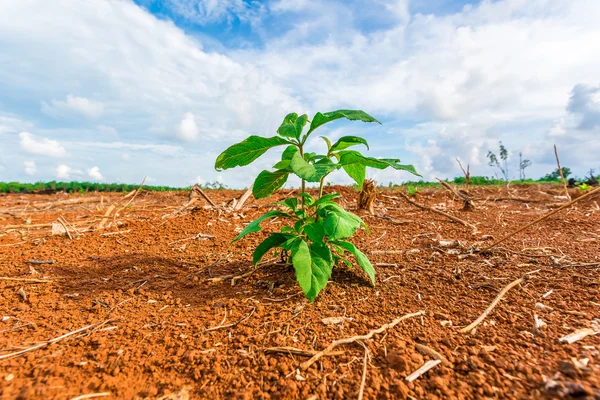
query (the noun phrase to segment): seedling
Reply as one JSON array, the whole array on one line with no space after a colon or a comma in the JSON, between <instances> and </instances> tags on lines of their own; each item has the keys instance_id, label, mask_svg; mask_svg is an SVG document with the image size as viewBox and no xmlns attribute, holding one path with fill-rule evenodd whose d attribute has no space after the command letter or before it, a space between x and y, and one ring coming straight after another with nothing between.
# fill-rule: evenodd
<instances>
[{"instance_id":1,"label":"seedling","mask_svg":"<svg viewBox=\"0 0 600 400\"><path fill-rule=\"evenodd\" d=\"M333 112L317 113L310 122L306 114L299 116L295 113L287 114L277 132L277 136L270 137L252 136L228 148L217 157L215 167L218 171L251 164L272 147L285 146L280 161L273 166L274 171L263 170L256 178L253 187L253 195L258 199L270 196L285 184L291 173L301 178L301 191L298 196L290 197L278 203L286 211L274 210L268 212L249 224L231 243L241 239L248 234L261 231L260 223L268 219L277 217L287 219L291 225L282 227L281 231L273 233L257 246L253 254L253 264L257 264L268 251L274 248L281 248L290 255L296 278L306 297L312 302L328 282L334 266L341 262L352 268L351 262L346 258L346 253L353 254L357 264L369 275L371 283L375 285L375 270L365 254L348 241L361 226L369 230L363 220L334 202L339 195L335 193L323 195L323 186L328 175L342 168L361 188L366 176L366 167L384 169L389 167L418 175L413 166L399 164L399 159L367 157L358 151L347 149L354 146L363 145L368 148L368 143L364 138L353 136L344 136L332 144L328 138L321 136L327 147L327 152L321 155L305 152L305 143L312 133L322 125L341 118L366 122L381 123L363 111L357 110L338 110ZM319 182L318 194L316 198L306 191L306 182ZM308 123L308 131L303 133Z\"/></svg>"}]
</instances>

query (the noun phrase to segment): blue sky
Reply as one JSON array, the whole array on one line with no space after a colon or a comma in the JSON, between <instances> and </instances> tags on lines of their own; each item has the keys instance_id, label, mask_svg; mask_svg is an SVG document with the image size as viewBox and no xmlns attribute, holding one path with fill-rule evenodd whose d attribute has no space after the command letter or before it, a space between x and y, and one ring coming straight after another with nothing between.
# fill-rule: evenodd
<instances>
[{"instance_id":1,"label":"blue sky","mask_svg":"<svg viewBox=\"0 0 600 400\"><path fill-rule=\"evenodd\" d=\"M591 167L600 172L600 53L594 50L600 42L600 3L596 0L498 0L494 1L406 0L283 0L261 1L223 0L64 0L60 9L43 0L4 0L0 8L0 180L36 181L53 179L140 182L146 175L150 183L180 186L218 180L232 187L246 187L262 169L271 167L277 155L268 153L255 165L232 171L214 172L214 159L223 149L251 134L272 135L287 112L309 113L345 108L361 108L383 121L383 125L335 122L320 133L333 138L350 134L364 135L371 143L371 156L400 157L404 163L413 163L427 179L453 177L461 173L454 158L459 157L475 175L493 176L495 171L487 165L486 154L501 141L510 149L511 178L517 178L518 152L533 162L526 175L541 176L554 169L553 143L558 145L562 163L583 177ZM370 176L383 183L410 180L411 176L399 171L369 171ZM350 182L342 173L331 177L338 183ZM318 141L309 144L317 151Z\"/></svg>"}]
</instances>

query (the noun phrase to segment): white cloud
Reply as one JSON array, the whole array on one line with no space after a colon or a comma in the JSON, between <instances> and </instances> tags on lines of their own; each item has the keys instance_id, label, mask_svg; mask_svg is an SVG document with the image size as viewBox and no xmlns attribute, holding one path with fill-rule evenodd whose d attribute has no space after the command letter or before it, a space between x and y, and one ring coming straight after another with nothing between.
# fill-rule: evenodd
<instances>
[{"instance_id":1,"label":"white cloud","mask_svg":"<svg viewBox=\"0 0 600 400\"><path fill-rule=\"evenodd\" d=\"M66 150L58 141L46 138L39 138L27 132L22 132L19 134L21 150L26 153L43 155L51 157L62 157L66 156Z\"/></svg>"},{"instance_id":2,"label":"white cloud","mask_svg":"<svg viewBox=\"0 0 600 400\"><path fill-rule=\"evenodd\" d=\"M53 99L50 105L45 102L42 102L42 112L49 115L57 117L62 116L67 116L72 114L76 114L91 119L96 119L103 115L104 111L104 105L100 102L94 101L83 97L79 97L69 94L66 99L66 101L58 101Z\"/></svg>"},{"instance_id":3,"label":"white cloud","mask_svg":"<svg viewBox=\"0 0 600 400\"><path fill-rule=\"evenodd\" d=\"M197 125L193 114L188 112L184 115L184 119L181 122L178 127L178 134L177 132L179 138L185 141L192 141L198 138L199 130Z\"/></svg>"},{"instance_id":4,"label":"white cloud","mask_svg":"<svg viewBox=\"0 0 600 400\"><path fill-rule=\"evenodd\" d=\"M62 164L57 167L56 172L56 178L61 179L71 179L72 175L79 175L82 173L80 170L74 169L64 164Z\"/></svg>"},{"instance_id":5,"label":"white cloud","mask_svg":"<svg viewBox=\"0 0 600 400\"><path fill-rule=\"evenodd\" d=\"M194 30L187 34L164 16L157 18L130 1L64 0L59 10L50 2L5 0L1 6L0 80L7 104L46 101L45 112L62 117L80 115L87 118L68 118L68 132L52 123L53 130L21 125L0 118L0 133L33 132L47 139L31 137L19 140L54 141L59 150L64 143L71 157L82 157L72 165L90 165L91 152L100 149L103 158L94 156L94 162L108 176L122 176L114 170L124 151L141 150L130 155L138 176L157 155L162 157L159 180L179 179L186 184L199 173L209 182L217 177L210 164L221 150L248 134L271 135L288 111L313 113L338 108L362 108L386 122L383 127L365 128L363 124L327 126L319 133L368 134L373 156L396 152L428 174L442 177L461 174L453 158L458 155L480 175L490 174L484 155L501 140L513 151L537 151L529 143L542 143L550 137L567 151L597 141L600 73L600 53L589 51L600 39L600 3L596 0L518 0L480 1L459 11L440 15L410 15L406 0L380 0L373 2L322 0L283 0L252 8L257 3L240 0L169 0L165 4L189 22L202 25L221 21L250 22L261 43L257 47L249 43L234 51L221 46L215 51L206 51L207 41ZM183 158L207 160L201 171L191 169L186 177L169 178L164 171L177 171ZM231 186L269 165L266 157L242 173L227 171L222 174ZM268 14L290 30L273 32L256 21ZM552 153L541 146L530 175ZM584 168L594 157L575 157L570 165ZM13 116L44 125L45 116ZM208 139L174 147L174 140ZM140 0L148 7L159 0ZM101 118L101 124L86 119Z\"/></svg>"},{"instance_id":6,"label":"white cloud","mask_svg":"<svg viewBox=\"0 0 600 400\"><path fill-rule=\"evenodd\" d=\"M565 125L565 121L564 118L560 118L554 122L551 128L549 129L548 134L550 136L564 136L566 133Z\"/></svg>"},{"instance_id":7,"label":"white cloud","mask_svg":"<svg viewBox=\"0 0 600 400\"><path fill-rule=\"evenodd\" d=\"M600 84L597 86L579 83L573 87L567 108L569 112L579 117L578 129L592 129L600 126Z\"/></svg>"},{"instance_id":8,"label":"white cloud","mask_svg":"<svg viewBox=\"0 0 600 400\"><path fill-rule=\"evenodd\" d=\"M29 175L33 175L35 174L37 170L36 165L34 161L24 161L25 173Z\"/></svg>"},{"instance_id":9,"label":"white cloud","mask_svg":"<svg viewBox=\"0 0 600 400\"><path fill-rule=\"evenodd\" d=\"M97 181L103 180L103 177L101 173L100 172L98 167L93 167L89 169L88 170L88 176L95 180L99 180Z\"/></svg>"}]
</instances>

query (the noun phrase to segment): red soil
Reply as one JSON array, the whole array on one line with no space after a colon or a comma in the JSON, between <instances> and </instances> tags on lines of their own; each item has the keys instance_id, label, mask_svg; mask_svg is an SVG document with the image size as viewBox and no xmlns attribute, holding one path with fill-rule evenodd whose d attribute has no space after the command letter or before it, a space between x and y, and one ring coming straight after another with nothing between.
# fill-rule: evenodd
<instances>
[{"instance_id":1,"label":"red soil","mask_svg":"<svg viewBox=\"0 0 600 400\"><path fill-rule=\"evenodd\" d=\"M363 215L372 233L359 232L354 241L376 264L378 284L373 289L360 269L336 268L329 284L313 305L303 298L291 268L280 264L268 265L232 284L230 279L214 282L209 278L249 272L253 247L269 232L280 228L282 220L262 224L265 230L229 247L229 242L244 225L261 214L284 193L263 201L249 201L241 212L203 208L171 218L161 218L187 202L186 193L141 193L129 206L107 221L113 226L103 231L85 231L80 237L52 236L48 224L60 217L81 229L97 223L120 195L105 196L103 201L38 207L33 204L78 196L12 195L0 197L0 277L53 280L49 283L0 280L0 357L95 323L108 322L44 347L0 361L0 398L65 399L85 394L110 392L109 398L198 398L297 399L356 398L360 390L365 349L358 343L338 347L344 354L323 357L306 371L297 370L304 356L265 353L265 348L289 346L304 350L322 350L335 339L365 334L405 314L423 310L425 316L408 319L365 342L371 356L366 368L365 398L462 398L466 399L563 397L600 398L600 336L589 336L572 344L559 343L559 338L581 328L600 327L599 265L600 210L597 199L585 200L515 236L486 254L464 256L471 245L483 246L548 211L548 204L560 202L558 186L513 188L475 188L470 191L477 199L475 212L457 212L462 203L443 190L425 190L417 194L415 201L440 208L477 226L478 232L397 199L379 197L374 211L386 219ZM529 280L510 290L478 328L468 335L457 329L474 321L508 283L533 270ZM416 349L420 343L439 352L446 360L410 384L404 378L432 358ZM219 205L242 193L234 191L209 191L209 196ZM331 187L343 193L342 203L353 207L356 195L350 188ZM348 317L342 324L325 325L322 320L327 317ZM548 325L534 332L534 313ZM458 248L446 248L441 239L459 240ZM29 264L28 260L53 260L54 264ZM493 201L512 196L532 201ZM192 239L198 232L215 237ZM229 324L234 326L210 331L206 329ZM100 234L119 230L125 233L105 236ZM547 309L535 308L541 302Z\"/></svg>"}]
</instances>

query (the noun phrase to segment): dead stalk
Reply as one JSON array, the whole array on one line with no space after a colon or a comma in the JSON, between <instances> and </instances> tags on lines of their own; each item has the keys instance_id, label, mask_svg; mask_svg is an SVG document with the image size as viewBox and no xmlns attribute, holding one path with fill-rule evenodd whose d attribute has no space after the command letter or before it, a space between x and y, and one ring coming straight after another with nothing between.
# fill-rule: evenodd
<instances>
[{"instance_id":1,"label":"dead stalk","mask_svg":"<svg viewBox=\"0 0 600 400\"><path fill-rule=\"evenodd\" d=\"M556 145L554 145L554 150L558 168L559 173L561 177L561 181L562 181L565 193L570 202L572 199L568 191L567 183L566 183L560 163Z\"/></svg>"},{"instance_id":2,"label":"dead stalk","mask_svg":"<svg viewBox=\"0 0 600 400\"><path fill-rule=\"evenodd\" d=\"M368 334L360 336L355 336L347 338L339 339L334 341L328 346L323 350L318 352L310 359L300 365L300 369L305 370L309 368L313 364L326 354L330 353L334 348L340 345L353 343L359 340L365 340L369 339L374 335L382 332L386 330L394 327L401 322L409 318L417 316L424 315L424 311L420 311L415 313L405 315L394 320L390 323L382 326L381 327L371 331Z\"/></svg>"},{"instance_id":3,"label":"dead stalk","mask_svg":"<svg viewBox=\"0 0 600 400\"><path fill-rule=\"evenodd\" d=\"M237 201L237 202L233 208L234 211L238 211L241 210L243 206L252 193L253 185L251 185L247 190Z\"/></svg>"}]
</instances>

